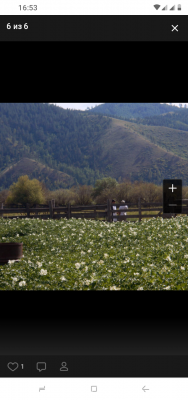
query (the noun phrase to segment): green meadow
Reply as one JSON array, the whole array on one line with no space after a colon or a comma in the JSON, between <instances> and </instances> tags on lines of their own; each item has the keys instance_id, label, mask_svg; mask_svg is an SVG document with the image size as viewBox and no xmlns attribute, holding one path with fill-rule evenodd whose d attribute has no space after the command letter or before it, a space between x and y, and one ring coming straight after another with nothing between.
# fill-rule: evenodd
<instances>
[{"instance_id":1,"label":"green meadow","mask_svg":"<svg viewBox=\"0 0 188 400\"><path fill-rule=\"evenodd\" d=\"M188 216L178 216L178 217L164 220L160 217L134 222L119 222L113 223L84 219L63 219L57 220L49 219L45 220L39 219L21 219L17 218L11 219L0 219L0 242L23 242L23 257L19 262L10 261L4 265L0 265L0 290L140 290L188 290Z\"/></svg>"}]
</instances>

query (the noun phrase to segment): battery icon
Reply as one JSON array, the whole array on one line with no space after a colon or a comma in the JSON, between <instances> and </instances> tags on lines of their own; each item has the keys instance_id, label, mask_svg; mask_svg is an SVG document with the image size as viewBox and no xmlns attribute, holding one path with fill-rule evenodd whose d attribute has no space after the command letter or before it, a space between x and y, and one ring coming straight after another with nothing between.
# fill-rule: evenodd
<instances>
[{"instance_id":1,"label":"battery icon","mask_svg":"<svg viewBox=\"0 0 188 400\"><path fill-rule=\"evenodd\" d=\"M181 10L181 4L179 4L177 8L177 10Z\"/></svg>"}]
</instances>

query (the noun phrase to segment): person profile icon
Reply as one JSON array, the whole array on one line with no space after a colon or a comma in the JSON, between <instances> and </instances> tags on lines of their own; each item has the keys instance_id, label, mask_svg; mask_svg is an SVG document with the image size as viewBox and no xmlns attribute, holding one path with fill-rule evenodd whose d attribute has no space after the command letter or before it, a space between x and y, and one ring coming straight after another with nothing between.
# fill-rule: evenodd
<instances>
[{"instance_id":1,"label":"person profile icon","mask_svg":"<svg viewBox=\"0 0 188 400\"><path fill-rule=\"evenodd\" d=\"M65 362L63 362L61 363L62 367L61 366L60 371L68 371L68 368L66 367L67 363Z\"/></svg>"}]
</instances>

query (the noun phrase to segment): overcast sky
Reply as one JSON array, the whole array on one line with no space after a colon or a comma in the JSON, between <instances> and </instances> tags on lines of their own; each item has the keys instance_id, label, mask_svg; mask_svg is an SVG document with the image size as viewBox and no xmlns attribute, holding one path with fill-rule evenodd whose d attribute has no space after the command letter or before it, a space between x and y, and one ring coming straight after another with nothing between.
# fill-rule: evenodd
<instances>
[{"instance_id":1,"label":"overcast sky","mask_svg":"<svg viewBox=\"0 0 188 400\"><path fill-rule=\"evenodd\" d=\"M101 104L105 104L103 103L53 103L51 104L56 104L56 105L65 109L69 108L69 109L86 110L88 106L89 107L96 107L94 106ZM173 103L171 104L179 106L179 103ZM183 105L186 104L188 105L188 103L182 103Z\"/></svg>"},{"instance_id":2,"label":"overcast sky","mask_svg":"<svg viewBox=\"0 0 188 400\"><path fill-rule=\"evenodd\" d=\"M95 107L97 105L102 104L104 103L52 103L57 105L65 109L70 108L70 109L85 110L88 108L86 107Z\"/></svg>"}]
</instances>

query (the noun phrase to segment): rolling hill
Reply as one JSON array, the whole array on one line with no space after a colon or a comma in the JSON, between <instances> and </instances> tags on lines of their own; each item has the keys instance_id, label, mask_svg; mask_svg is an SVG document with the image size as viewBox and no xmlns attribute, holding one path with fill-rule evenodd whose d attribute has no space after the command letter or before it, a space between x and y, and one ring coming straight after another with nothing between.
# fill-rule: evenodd
<instances>
[{"instance_id":1,"label":"rolling hill","mask_svg":"<svg viewBox=\"0 0 188 400\"><path fill-rule=\"evenodd\" d=\"M31 159L24 157L16 163L10 166L4 170L0 173L0 181L3 188L8 188L13 182L17 182L19 176L24 175L28 175L30 179L37 179L44 182L46 186L50 190L54 190L59 188L59 186L62 188L66 188L75 184L74 178L69 175L57 170L47 167L43 164L35 160Z\"/></svg>"},{"instance_id":2,"label":"rolling hill","mask_svg":"<svg viewBox=\"0 0 188 400\"><path fill-rule=\"evenodd\" d=\"M170 112L165 114L147 117L148 118L139 118L135 120L135 122L144 125L159 126L163 126L180 130L188 131L188 109L181 109L176 108L175 112Z\"/></svg>"},{"instance_id":3,"label":"rolling hill","mask_svg":"<svg viewBox=\"0 0 188 400\"><path fill-rule=\"evenodd\" d=\"M111 127L105 134L102 139L105 144L103 151L103 162L109 170L109 175L114 178L118 179L128 178L132 181L139 180L161 184L163 179L171 179L175 178L182 179L184 184L188 184L188 133L161 127L150 127L139 125L122 120L112 119L112 123Z\"/></svg>"},{"instance_id":4,"label":"rolling hill","mask_svg":"<svg viewBox=\"0 0 188 400\"><path fill-rule=\"evenodd\" d=\"M88 112L91 114L100 114L113 117L119 117L127 119L143 118L153 116L159 115L175 111L178 109L176 106L171 106L166 104L154 103L106 103L97 106L93 108Z\"/></svg>"}]
</instances>

